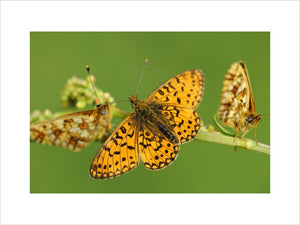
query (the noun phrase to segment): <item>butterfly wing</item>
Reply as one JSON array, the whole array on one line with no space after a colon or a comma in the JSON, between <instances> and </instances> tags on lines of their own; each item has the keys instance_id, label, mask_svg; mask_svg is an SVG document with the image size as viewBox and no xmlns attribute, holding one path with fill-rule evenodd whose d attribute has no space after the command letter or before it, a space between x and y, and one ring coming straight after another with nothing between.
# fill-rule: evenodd
<instances>
[{"instance_id":1,"label":"butterfly wing","mask_svg":"<svg viewBox=\"0 0 300 225\"><path fill-rule=\"evenodd\" d=\"M151 93L145 101L148 105L154 104L158 104L178 106L179 107L189 109L195 109L201 101L203 93L204 87L204 79L203 74L201 70L188 70L173 77L161 85Z\"/></svg>"},{"instance_id":2,"label":"butterfly wing","mask_svg":"<svg viewBox=\"0 0 300 225\"><path fill-rule=\"evenodd\" d=\"M111 114L109 111L108 105L104 104L106 105L101 105L97 108L93 110L88 110L80 112L70 114L49 120L34 124L30 125L30 140L47 145L60 146L67 148L73 151L78 151L88 146L90 142L94 140L101 130L110 127Z\"/></svg>"},{"instance_id":3,"label":"butterfly wing","mask_svg":"<svg viewBox=\"0 0 300 225\"><path fill-rule=\"evenodd\" d=\"M238 62L231 65L225 76L223 84L221 101L220 106L218 111L218 115L221 121L224 122L230 121L233 124L238 124L240 118L242 118L247 112L249 108L250 99L251 91L250 85L248 81L248 76L246 68L244 62ZM252 100L251 105L254 106L253 99Z\"/></svg>"},{"instance_id":4,"label":"butterfly wing","mask_svg":"<svg viewBox=\"0 0 300 225\"><path fill-rule=\"evenodd\" d=\"M159 119L173 134L177 136L181 143L187 142L196 136L200 128L201 122L199 115L194 109L197 107L202 99L204 88L204 77L201 70L188 70L173 77L155 89L145 101L151 108Z\"/></svg>"},{"instance_id":5,"label":"butterfly wing","mask_svg":"<svg viewBox=\"0 0 300 225\"><path fill-rule=\"evenodd\" d=\"M175 106L160 105L158 110L156 107L153 111L157 114L156 115L162 122L174 135L176 135L179 140L181 144L189 141L193 139L197 134L199 130L201 125L201 121L200 117L196 111L192 109L185 109Z\"/></svg>"},{"instance_id":6,"label":"butterfly wing","mask_svg":"<svg viewBox=\"0 0 300 225\"><path fill-rule=\"evenodd\" d=\"M243 78L247 81L247 85L248 93L247 93L249 98L247 98L247 104L248 102L247 108L248 106L249 111L255 114L256 114L255 106L254 102L252 89L249 76L247 68L245 63L243 62L239 62L239 67L240 65L242 72L243 70L242 74L243 74L245 78Z\"/></svg>"},{"instance_id":7,"label":"butterfly wing","mask_svg":"<svg viewBox=\"0 0 300 225\"><path fill-rule=\"evenodd\" d=\"M148 169L153 170L161 169L171 163L176 159L180 145L172 143L169 139L162 135L158 128L153 124L152 124L147 121L143 121L142 124L143 129L140 129L138 139L139 149L140 155L145 167Z\"/></svg>"},{"instance_id":8,"label":"butterfly wing","mask_svg":"<svg viewBox=\"0 0 300 225\"><path fill-rule=\"evenodd\" d=\"M105 142L101 147L97 153L91 165L90 170L90 177L97 179L105 179L115 177L131 170L137 166L139 162L138 146L137 144L138 126L136 118L136 113L132 112L126 119L124 119L111 135Z\"/></svg>"}]
</instances>

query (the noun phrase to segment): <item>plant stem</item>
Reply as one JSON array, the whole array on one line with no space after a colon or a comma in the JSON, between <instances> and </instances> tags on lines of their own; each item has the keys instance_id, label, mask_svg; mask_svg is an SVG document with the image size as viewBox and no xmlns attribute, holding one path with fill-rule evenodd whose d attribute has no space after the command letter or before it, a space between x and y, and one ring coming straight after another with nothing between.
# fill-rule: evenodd
<instances>
[{"instance_id":1,"label":"plant stem","mask_svg":"<svg viewBox=\"0 0 300 225\"><path fill-rule=\"evenodd\" d=\"M115 116L119 118L122 118L123 119L127 117L130 113L125 112L115 107L113 109L113 116Z\"/></svg>"},{"instance_id":2,"label":"plant stem","mask_svg":"<svg viewBox=\"0 0 300 225\"><path fill-rule=\"evenodd\" d=\"M240 148L243 148L252 151L256 151L262 153L264 153L270 155L270 146L262 143L256 143L256 141L249 139L236 137L234 142L234 137L224 135L218 132L216 132L200 131L196 137L193 139L196 140L208 142L222 144Z\"/></svg>"}]
</instances>

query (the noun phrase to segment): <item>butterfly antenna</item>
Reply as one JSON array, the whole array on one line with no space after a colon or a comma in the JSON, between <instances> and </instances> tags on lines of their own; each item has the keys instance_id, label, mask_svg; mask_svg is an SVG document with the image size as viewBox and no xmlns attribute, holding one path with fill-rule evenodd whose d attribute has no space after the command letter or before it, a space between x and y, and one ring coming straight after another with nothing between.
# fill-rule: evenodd
<instances>
[{"instance_id":1,"label":"butterfly antenna","mask_svg":"<svg viewBox=\"0 0 300 225\"><path fill-rule=\"evenodd\" d=\"M110 104L115 104L121 102L129 102L128 98L127 100L122 100L111 102L108 103Z\"/></svg>"},{"instance_id":2,"label":"butterfly antenna","mask_svg":"<svg viewBox=\"0 0 300 225\"><path fill-rule=\"evenodd\" d=\"M92 86L97 99L96 98L96 102L97 104L100 100L98 96L97 95L93 80L90 73L90 69L88 65L87 64L86 68L88 72L89 78Z\"/></svg>"},{"instance_id":3,"label":"butterfly antenna","mask_svg":"<svg viewBox=\"0 0 300 225\"><path fill-rule=\"evenodd\" d=\"M144 62L142 69L142 71L138 85L136 91L136 96L137 98L137 93L142 79L143 75L144 69L148 61L148 60L147 58Z\"/></svg>"},{"instance_id":4,"label":"butterfly antenna","mask_svg":"<svg viewBox=\"0 0 300 225\"><path fill-rule=\"evenodd\" d=\"M259 114L259 116L271 115L269 114L271 113L262 113L264 114Z\"/></svg>"}]
</instances>

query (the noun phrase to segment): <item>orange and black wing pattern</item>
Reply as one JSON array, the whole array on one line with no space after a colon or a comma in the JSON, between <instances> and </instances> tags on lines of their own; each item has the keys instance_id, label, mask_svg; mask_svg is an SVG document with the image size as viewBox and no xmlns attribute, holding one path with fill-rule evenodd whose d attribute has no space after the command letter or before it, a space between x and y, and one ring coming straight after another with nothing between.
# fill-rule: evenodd
<instances>
[{"instance_id":1,"label":"orange and black wing pattern","mask_svg":"<svg viewBox=\"0 0 300 225\"><path fill-rule=\"evenodd\" d=\"M201 125L201 121L199 116L195 109L199 104L202 98L204 87L204 80L202 71L198 70L188 70L173 77L154 90L145 101L139 99L135 96L130 96L130 100L134 108L134 112L124 120L102 146L96 155L90 168L90 175L92 178L101 179L111 178L127 172L136 167L140 158L146 168L152 170L156 170L164 168L176 159L181 144L191 140L197 135Z\"/></svg>"}]
</instances>

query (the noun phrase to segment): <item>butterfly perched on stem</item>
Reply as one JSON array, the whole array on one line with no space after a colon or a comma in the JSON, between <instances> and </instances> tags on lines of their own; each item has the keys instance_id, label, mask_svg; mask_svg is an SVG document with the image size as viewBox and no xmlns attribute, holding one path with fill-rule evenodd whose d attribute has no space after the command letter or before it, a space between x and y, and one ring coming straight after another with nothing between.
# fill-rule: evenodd
<instances>
[{"instance_id":1,"label":"butterfly perched on stem","mask_svg":"<svg viewBox=\"0 0 300 225\"><path fill-rule=\"evenodd\" d=\"M30 140L47 145L61 146L74 151L78 151L88 146L91 141L95 140L97 136L100 136L104 134L105 130L110 128L110 123L112 116L112 114L108 103L97 105L94 110L89 110L73 113L56 118L44 121L34 124L30 125Z\"/></svg>"},{"instance_id":2,"label":"butterfly perched on stem","mask_svg":"<svg viewBox=\"0 0 300 225\"><path fill-rule=\"evenodd\" d=\"M261 118L261 117L256 111L254 103L253 94L248 73L246 65L243 61L233 63L225 75L222 92L220 105L217 114L219 118L223 123L222 125L226 125L231 127L236 130L236 136L241 132L243 137L255 126L255 130L254 134L256 142L257 142L256 134L257 126Z\"/></svg>"},{"instance_id":3,"label":"butterfly perched on stem","mask_svg":"<svg viewBox=\"0 0 300 225\"><path fill-rule=\"evenodd\" d=\"M103 179L112 178L127 172L136 167L141 159L144 165L147 169L154 170L162 169L171 163L176 159L180 145L193 139L197 134L200 128L201 122L200 118L195 110L202 98L204 86L204 80L202 71L198 70L188 70L173 77L155 89L145 100L141 100L132 94L129 99L134 110L128 117L124 119L102 146L99 150L91 164L90 171L90 177L97 179Z\"/></svg>"},{"instance_id":4,"label":"butterfly perched on stem","mask_svg":"<svg viewBox=\"0 0 300 225\"><path fill-rule=\"evenodd\" d=\"M111 106L107 103L103 104L100 104L95 107L95 109L89 110L73 113L37 123L30 124L30 140L40 143L48 145L60 146L64 147L73 151L78 151L88 146L90 142L95 140L98 135L99 139L104 134L107 129L110 129L110 122L112 118L112 113ZM91 76L89 66L85 66L89 74L89 78L98 101L99 98ZM84 90L85 86L81 87L80 84L81 83L86 83L77 81L74 85L76 87L80 87ZM74 83L68 82L69 86ZM75 90L74 88L70 88L71 90Z\"/></svg>"}]
</instances>

